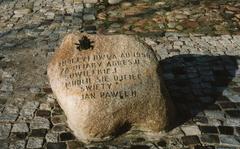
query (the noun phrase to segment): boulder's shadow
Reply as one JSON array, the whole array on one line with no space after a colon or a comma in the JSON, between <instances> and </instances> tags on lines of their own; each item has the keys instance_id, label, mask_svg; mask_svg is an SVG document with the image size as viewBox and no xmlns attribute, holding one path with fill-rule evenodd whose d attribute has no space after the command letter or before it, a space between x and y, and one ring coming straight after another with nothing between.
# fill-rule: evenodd
<instances>
[{"instance_id":1,"label":"boulder's shadow","mask_svg":"<svg viewBox=\"0 0 240 149\"><path fill-rule=\"evenodd\" d=\"M227 55L219 56L197 55L193 55L179 55L164 59L165 60L160 61L160 66L162 70L162 76L167 89L169 94L176 109L176 117L171 125L171 129L185 123L198 115L204 115L204 110L222 110L221 104L218 103L222 102L228 104L233 103L227 97L223 96L223 92L228 88L230 83L235 83L231 81L236 77L238 67L237 60L240 58L237 56L225 56Z\"/></svg>"}]
</instances>

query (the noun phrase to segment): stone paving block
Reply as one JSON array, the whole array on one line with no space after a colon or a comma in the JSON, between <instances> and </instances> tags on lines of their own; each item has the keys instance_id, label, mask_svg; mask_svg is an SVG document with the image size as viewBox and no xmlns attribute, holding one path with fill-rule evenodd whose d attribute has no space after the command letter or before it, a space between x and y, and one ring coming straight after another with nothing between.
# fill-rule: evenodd
<instances>
[{"instance_id":1,"label":"stone paving block","mask_svg":"<svg viewBox=\"0 0 240 149\"><path fill-rule=\"evenodd\" d=\"M131 145L131 148L134 149L142 149L140 148L145 149L150 149L151 147L147 145ZM101 147L104 148L104 147L105 146ZM113 146L113 148L114 148L114 147Z\"/></svg>"},{"instance_id":2,"label":"stone paving block","mask_svg":"<svg viewBox=\"0 0 240 149\"><path fill-rule=\"evenodd\" d=\"M214 133L217 134L218 132L217 128L213 126L199 126L201 132L205 134L210 134Z\"/></svg>"},{"instance_id":3,"label":"stone paving block","mask_svg":"<svg viewBox=\"0 0 240 149\"><path fill-rule=\"evenodd\" d=\"M52 133L50 132L46 134L46 138L45 136L47 142L55 143L58 142L58 134L56 133Z\"/></svg>"},{"instance_id":4,"label":"stone paving block","mask_svg":"<svg viewBox=\"0 0 240 149\"><path fill-rule=\"evenodd\" d=\"M43 144L43 139L41 138L37 138L31 137L28 139L27 148L41 148Z\"/></svg>"},{"instance_id":5,"label":"stone paving block","mask_svg":"<svg viewBox=\"0 0 240 149\"><path fill-rule=\"evenodd\" d=\"M226 111L227 115L233 118L240 118L240 110L226 110L225 113Z\"/></svg>"},{"instance_id":6,"label":"stone paving block","mask_svg":"<svg viewBox=\"0 0 240 149\"><path fill-rule=\"evenodd\" d=\"M238 136L240 136L240 127L236 127L235 130L235 134Z\"/></svg>"},{"instance_id":7,"label":"stone paving block","mask_svg":"<svg viewBox=\"0 0 240 149\"><path fill-rule=\"evenodd\" d=\"M219 146L217 146L216 149L238 149L234 147Z\"/></svg>"},{"instance_id":8,"label":"stone paving block","mask_svg":"<svg viewBox=\"0 0 240 149\"><path fill-rule=\"evenodd\" d=\"M65 133L61 133L60 136L60 140L63 141L74 140L75 138L75 136L70 132L63 132Z\"/></svg>"},{"instance_id":9,"label":"stone paving block","mask_svg":"<svg viewBox=\"0 0 240 149\"><path fill-rule=\"evenodd\" d=\"M224 121L223 125L226 126L240 126L240 119L236 118L226 118Z\"/></svg>"},{"instance_id":10,"label":"stone paving block","mask_svg":"<svg viewBox=\"0 0 240 149\"><path fill-rule=\"evenodd\" d=\"M20 115L22 115L26 117L33 117L35 111L39 105L39 102L35 101L29 101L25 103L22 108L20 112Z\"/></svg>"},{"instance_id":11,"label":"stone paving block","mask_svg":"<svg viewBox=\"0 0 240 149\"><path fill-rule=\"evenodd\" d=\"M54 125L52 129L53 132L58 133L68 131L68 130L67 126L60 124L62 125Z\"/></svg>"},{"instance_id":12,"label":"stone paving block","mask_svg":"<svg viewBox=\"0 0 240 149\"><path fill-rule=\"evenodd\" d=\"M181 138L173 138L171 139L170 139L168 143L166 148L175 148L175 147L179 148L183 148L184 145L183 144Z\"/></svg>"},{"instance_id":13,"label":"stone paving block","mask_svg":"<svg viewBox=\"0 0 240 149\"><path fill-rule=\"evenodd\" d=\"M155 144L161 148L162 147L166 147L167 143L165 140L161 139Z\"/></svg>"},{"instance_id":14,"label":"stone paving block","mask_svg":"<svg viewBox=\"0 0 240 149\"><path fill-rule=\"evenodd\" d=\"M86 14L83 16L83 20L86 21L91 21L95 20L95 15L91 14Z\"/></svg>"},{"instance_id":15,"label":"stone paving block","mask_svg":"<svg viewBox=\"0 0 240 149\"><path fill-rule=\"evenodd\" d=\"M0 148L3 149L10 149L8 148L8 144L9 143L5 142L0 141Z\"/></svg>"},{"instance_id":16,"label":"stone paving block","mask_svg":"<svg viewBox=\"0 0 240 149\"><path fill-rule=\"evenodd\" d=\"M172 136L176 136L180 137L184 136L184 134L181 129L177 127L178 128L175 128L169 132L169 135Z\"/></svg>"},{"instance_id":17,"label":"stone paving block","mask_svg":"<svg viewBox=\"0 0 240 149\"><path fill-rule=\"evenodd\" d=\"M230 101L235 103L236 102L240 102L240 96L236 94L234 94L230 91L228 90L230 89L226 89L223 91L223 95L229 98Z\"/></svg>"},{"instance_id":18,"label":"stone paving block","mask_svg":"<svg viewBox=\"0 0 240 149\"><path fill-rule=\"evenodd\" d=\"M64 113L61 108L57 103L57 102L52 103L55 105L53 105L54 107L52 111L52 113L58 113L56 114L51 114L54 115L64 115ZM55 101L55 100L54 99L54 101Z\"/></svg>"},{"instance_id":19,"label":"stone paving block","mask_svg":"<svg viewBox=\"0 0 240 149\"><path fill-rule=\"evenodd\" d=\"M15 123L17 124L13 124L13 127L11 132L28 132L29 130L29 129L26 123Z\"/></svg>"},{"instance_id":20,"label":"stone paving block","mask_svg":"<svg viewBox=\"0 0 240 149\"><path fill-rule=\"evenodd\" d=\"M208 124L208 119L207 118L202 116L197 116L199 117L194 117L193 120L197 125L201 125Z\"/></svg>"},{"instance_id":21,"label":"stone paving block","mask_svg":"<svg viewBox=\"0 0 240 149\"><path fill-rule=\"evenodd\" d=\"M215 149L215 147L213 146L206 145L208 146L204 145L205 146L201 145L196 145L198 146L194 146L194 149Z\"/></svg>"},{"instance_id":22,"label":"stone paving block","mask_svg":"<svg viewBox=\"0 0 240 149\"><path fill-rule=\"evenodd\" d=\"M0 110L1 114L4 109L4 105L0 104Z\"/></svg>"},{"instance_id":23,"label":"stone paving block","mask_svg":"<svg viewBox=\"0 0 240 149\"><path fill-rule=\"evenodd\" d=\"M219 144L219 139L218 135L210 135L204 134L200 137L200 141L201 140L203 144Z\"/></svg>"},{"instance_id":24,"label":"stone paving block","mask_svg":"<svg viewBox=\"0 0 240 149\"><path fill-rule=\"evenodd\" d=\"M0 84L2 84L0 90L1 91L8 92L12 92L13 91L13 87L12 83L8 82L9 81L5 81Z\"/></svg>"},{"instance_id":25,"label":"stone paving block","mask_svg":"<svg viewBox=\"0 0 240 149\"><path fill-rule=\"evenodd\" d=\"M7 139L9 135L11 128L11 124L1 124L0 127L0 139Z\"/></svg>"},{"instance_id":26,"label":"stone paving block","mask_svg":"<svg viewBox=\"0 0 240 149\"><path fill-rule=\"evenodd\" d=\"M234 128L233 127L225 126L218 126L219 133L225 135L233 135L234 133Z\"/></svg>"},{"instance_id":27,"label":"stone paving block","mask_svg":"<svg viewBox=\"0 0 240 149\"><path fill-rule=\"evenodd\" d=\"M47 149L66 149L67 147L65 142L61 142L57 143L47 143Z\"/></svg>"},{"instance_id":28,"label":"stone paving block","mask_svg":"<svg viewBox=\"0 0 240 149\"><path fill-rule=\"evenodd\" d=\"M31 93L36 94L40 93L41 91L42 90L38 87L30 87L29 90ZM38 103L33 104L36 105Z\"/></svg>"},{"instance_id":29,"label":"stone paving block","mask_svg":"<svg viewBox=\"0 0 240 149\"><path fill-rule=\"evenodd\" d=\"M61 124L65 124L66 122L66 117L63 115L56 115L58 116L54 116L51 118L51 122L55 125Z\"/></svg>"},{"instance_id":30,"label":"stone paving block","mask_svg":"<svg viewBox=\"0 0 240 149\"><path fill-rule=\"evenodd\" d=\"M13 139L14 140L23 140L27 138L28 134L29 133L23 132L13 132L11 133L9 138Z\"/></svg>"},{"instance_id":31,"label":"stone paving block","mask_svg":"<svg viewBox=\"0 0 240 149\"><path fill-rule=\"evenodd\" d=\"M25 144L26 144L25 140L19 140L13 143L11 142L9 146L9 149L25 149Z\"/></svg>"},{"instance_id":32,"label":"stone paving block","mask_svg":"<svg viewBox=\"0 0 240 149\"><path fill-rule=\"evenodd\" d=\"M240 147L240 143L239 140L240 142L239 138L235 137L237 136L224 135L220 135L219 137L221 144L231 146L235 146Z\"/></svg>"},{"instance_id":33,"label":"stone paving block","mask_svg":"<svg viewBox=\"0 0 240 149\"><path fill-rule=\"evenodd\" d=\"M221 120L210 118L212 119L208 119L208 125L213 126L221 126L222 124Z\"/></svg>"},{"instance_id":34,"label":"stone paving block","mask_svg":"<svg viewBox=\"0 0 240 149\"><path fill-rule=\"evenodd\" d=\"M187 146L192 145L200 144L200 141L198 137L196 136L185 136L183 137L182 138L183 144Z\"/></svg>"},{"instance_id":35,"label":"stone paving block","mask_svg":"<svg viewBox=\"0 0 240 149\"><path fill-rule=\"evenodd\" d=\"M47 133L47 129L33 129L30 134L31 137L45 137L46 133Z\"/></svg>"},{"instance_id":36,"label":"stone paving block","mask_svg":"<svg viewBox=\"0 0 240 149\"><path fill-rule=\"evenodd\" d=\"M47 110L37 110L36 112L36 116L42 117L49 118L51 114L51 111Z\"/></svg>"},{"instance_id":37,"label":"stone paving block","mask_svg":"<svg viewBox=\"0 0 240 149\"><path fill-rule=\"evenodd\" d=\"M50 123L48 119L41 117L36 117L31 121L30 125L30 129L49 129L50 127Z\"/></svg>"},{"instance_id":38,"label":"stone paving block","mask_svg":"<svg viewBox=\"0 0 240 149\"><path fill-rule=\"evenodd\" d=\"M39 109L41 110L45 110L50 111L51 109L51 108L50 104L46 103L41 103Z\"/></svg>"},{"instance_id":39,"label":"stone paving block","mask_svg":"<svg viewBox=\"0 0 240 149\"><path fill-rule=\"evenodd\" d=\"M220 107L223 109L235 109L236 107L236 105L234 103L230 102L222 102L224 103L219 103Z\"/></svg>"},{"instance_id":40,"label":"stone paving block","mask_svg":"<svg viewBox=\"0 0 240 149\"><path fill-rule=\"evenodd\" d=\"M4 109L4 112L2 113L16 114L18 113L19 109L17 106L11 105L6 105Z\"/></svg>"},{"instance_id":41,"label":"stone paving block","mask_svg":"<svg viewBox=\"0 0 240 149\"><path fill-rule=\"evenodd\" d=\"M69 141L67 142L67 146L69 149L74 148L72 149L77 148L83 148L84 146L84 144L79 141ZM111 148L111 147L108 148L114 149L114 147ZM117 149L117 147L115 148Z\"/></svg>"},{"instance_id":42,"label":"stone paving block","mask_svg":"<svg viewBox=\"0 0 240 149\"><path fill-rule=\"evenodd\" d=\"M183 126L181 127L183 131L187 136L190 135L200 135L201 133L201 132L198 126L193 126L195 125L191 126Z\"/></svg>"},{"instance_id":43,"label":"stone paving block","mask_svg":"<svg viewBox=\"0 0 240 149\"><path fill-rule=\"evenodd\" d=\"M19 114L2 113L0 113L0 122L13 122L17 119L18 115Z\"/></svg>"}]
</instances>

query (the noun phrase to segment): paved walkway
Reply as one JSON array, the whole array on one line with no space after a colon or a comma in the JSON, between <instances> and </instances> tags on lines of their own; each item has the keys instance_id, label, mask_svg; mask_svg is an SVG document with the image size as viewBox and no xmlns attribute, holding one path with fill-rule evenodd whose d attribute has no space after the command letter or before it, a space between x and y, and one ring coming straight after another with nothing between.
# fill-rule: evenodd
<instances>
[{"instance_id":1,"label":"paved walkway","mask_svg":"<svg viewBox=\"0 0 240 149\"><path fill-rule=\"evenodd\" d=\"M60 1L46 0L0 0L0 83L0 149L10 148L12 149L33 148L64 149L68 147L69 149L82 148L134 148L139 149L144 148L158 149L156 148L175 149L183 148L206 149L235 149L240 148L240 66L240 36L237 31L228 36L227 34L214 36L206 34L197 34L179 33L167 31L142 37L154 50L163 68L164 75L163 76L168 89L178 111L178 118L173 128L167 132L163 132L158 136L146 136L134 130L121 136L114 140L109 142L87 145L77 141L67 126L64 114L56 102L49 85L46 74L47 63L54 52L54 48L59 44L63 36L69 32L83 30L92 33L105 31L101 29L101 20L95 16L101 13L103 9L107 10L117 6L108 7L104 5L84 4L74 0L64 0ZM233 6L237 6L236 1ZM115 24L115 28L120 26Z\"/></svg>"}]
</instances>

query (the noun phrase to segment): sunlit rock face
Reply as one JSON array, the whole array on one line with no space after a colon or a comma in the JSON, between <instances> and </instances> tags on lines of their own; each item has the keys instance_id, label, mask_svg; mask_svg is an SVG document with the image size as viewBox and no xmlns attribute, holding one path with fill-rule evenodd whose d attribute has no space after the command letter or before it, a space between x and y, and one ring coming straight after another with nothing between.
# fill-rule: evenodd
<instances>
[{"instance_id":1,"label":"sunlit rock face","mask_svg":"<svg viewBox=\"0 0 240 149\"><path fill-rule=\"evenodd\" d=\"M169 121L173 116L174 111L166 92L165 87L162 81L160 69L158 62L152 50L137 38L132 36L122 35L99 35L77 34L70 34L65 37L61 45L55 53L48 67L48 75L50 82L52 88L57 97L58 102L65 113L67 117L69 126L80 140L85 142L100 141L106 140L111 138L118 134L121 129L127 127L134 127L144 131L159 132L168 126Z\"/></svg>"}]
</instances>

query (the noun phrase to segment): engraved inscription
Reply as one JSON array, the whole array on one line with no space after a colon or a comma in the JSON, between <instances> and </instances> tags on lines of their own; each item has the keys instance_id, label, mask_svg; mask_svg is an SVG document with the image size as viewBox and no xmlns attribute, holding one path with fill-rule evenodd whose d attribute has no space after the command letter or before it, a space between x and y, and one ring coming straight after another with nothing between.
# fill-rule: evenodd
<instances>
[{"instance_id":1,"label":"engraved inscription","mask_svg":"<svg viewBox=\"0 0 240 149\"><path fill-rule=\"evenodd\" d=\"M129 82L142 82L142 74L137 70L134 74L133 71L127 71L133 68L143 67L145 61L148 61L150 58L150 54L146 53L134 52L123 52L119 54L103 54L83 56L79 56L69 59L65 59L59 62L58 66L60 69L59 73L60 77L64 78L64 85L67 90L69 89L76 88L80 90L82 99L90 99L101 98L105 99L110 98L124 99L130 97L137 97L138 94L137 89L132 86L126 87Z\"/></svg>"}]
</instances>

